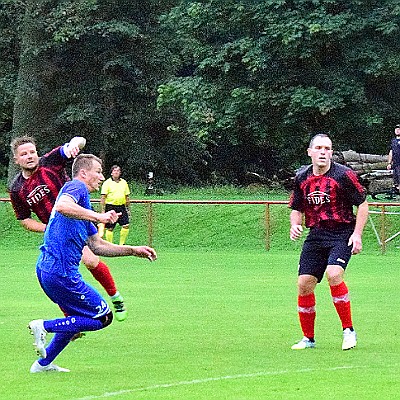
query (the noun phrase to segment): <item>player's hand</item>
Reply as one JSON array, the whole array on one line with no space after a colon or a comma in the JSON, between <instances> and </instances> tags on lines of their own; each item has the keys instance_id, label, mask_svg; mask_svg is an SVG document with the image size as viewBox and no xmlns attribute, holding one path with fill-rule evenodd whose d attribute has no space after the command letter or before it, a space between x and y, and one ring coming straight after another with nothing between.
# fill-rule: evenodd
<instances>
[{"instance_id":1,"label":"player's hand","mask_svg":"<svg viewBox=\"0 0 400 400\"><path fill-rule=\"evenodd\" d=\"M148 246L133 246L134 255L138 257L145 258L149 259L150 261L154 261L157 259L157 255L155 250L152 248Z\"/></svg>"},{"instance_id":2,"label":"player's hand","mask_svg":"<svg viewBox=\"0 0 400 400\"><path fill-rule=\"evenodd\" d=\"M353 233L349 239L348 244L348 246L352 246L352 255L360 253L362 249L362 243L361 236L357 234Z\"/></svg>"},{"instance_id":3,"label":"player's hand","mask_svg":"<svg viewBox=\"0 0 400 400\"><path fill-rule=\"evenodd\" d=\"M116 223L121 215L121 213L118 213L114 210L110 210L110 211L103 213L99 214L98 221L105 224L108 223L112 224Z\"/></svg>"},{"instance_id":4,"label":"player's hand","mask_svg":"<svg viewBox=\"0 0 400 400\"><path fill-rule=\"evenodd\" d=\"M83 137L77 137L79 136L72 138L70 142L64 146L64 152L68 159L69 158L75 158L84 147L85 147L86 143L86 139Z\"/></svg>"},{"instance_id":5,"label":"player's hand","mask_svg":"<svg viewBox=\"0 0 400 400\"><path fill-rule=\"evenodd\" d=\"M302 225L291 225L290 232L290 238L291 240L295 240L299 238L302 235L303 229Z\"/></svg>"},{"instance_id":6,"label":"player's hand","mask_svg":"<svg viewBox=\"0 0 400 400\"><path fill-rule=\"evenodd\" d=\"M387 170L391 170L392 169L392 165L390 162L387 166Z\"/></svg>"},{"instance_id":7,"label":"player's hand","mask_svg":"<svg viewBox=\"0 0 400 400\"><path fill-rule=\"evenodd\" d=\"M71 158L75 158L79 153L80 152L80 148L78 146L72 147L69 146L69 153Z\"/></svg>"}]
</instances>

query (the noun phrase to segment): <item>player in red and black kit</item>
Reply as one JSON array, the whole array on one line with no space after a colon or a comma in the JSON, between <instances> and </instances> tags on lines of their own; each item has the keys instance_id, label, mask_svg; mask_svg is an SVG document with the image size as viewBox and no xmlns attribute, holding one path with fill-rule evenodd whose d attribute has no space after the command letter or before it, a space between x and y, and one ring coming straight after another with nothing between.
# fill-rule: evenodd
<instances>
[{"instance_id":1,"label":"player in red and black kit","mask_svg":"<svg viewBox=\"0 0 400 400\"><path fill-rule=\"evenodd\" d=\"M357 343L356 333L353 327L348 288L343 280L344 272L352 254L358 254L362 248L361 236L368 217L368 204L366 200L366 192L359 182L356 174L349 168L332 161L332 142L326 134L318 134L311 140L308 150L308 154L311 158L313 164L302 170L296 175L294 188L289 205L292 210L290 217L290 239L295 240L301 236L303 230L302 223L304 214L306 227L310 229L301 252L298 275L298 311L300 322L304 337L301 341L292 346L292 349L299 350L315 347L314 332L314 326L316 313L315 308L316 304L314 290L325 274L329 284L333 302L341 322L343 330L342 350L347 350L355 347ZM353 206L358 207L357 216L353 215Z\"/></svg>"},{"instance_id":2,"label":"player in red and black kit","mask_svg":"<svg viewBox=\"0 0 400 400\"><path fill-rule=\"evenodd\" d=\"M68 158L74 157L79 153L81 145L85 143L85 139L76 137L63 146L59 146L40 158L37 153L35 140L30 137L17 137L10 143L15 162L22 169L14 179L9 190L10 198L17 218L25 229L37 232L44 232L57 196L64 183L69 180L66 171L66 165ZM82 261L94 277L104 288L110 297L115 309L115 316L117 320L122 321L126 318L127 313L125 308L123 299L116 287L115 282L107 265L86 246L83 252ZM37 215L39 222L32 217L32 212Z\"/></svg>"}]
</instances>

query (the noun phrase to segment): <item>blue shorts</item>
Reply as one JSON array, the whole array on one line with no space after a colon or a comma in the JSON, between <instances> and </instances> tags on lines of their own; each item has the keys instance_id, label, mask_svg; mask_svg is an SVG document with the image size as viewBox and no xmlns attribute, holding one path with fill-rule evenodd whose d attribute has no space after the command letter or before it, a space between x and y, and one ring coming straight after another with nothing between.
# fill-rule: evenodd
<instances>
[{"instance_id":1,"label":"blue shorts","mask_svg":"<svg viewBox=\"0 0 400 400\"><path fill-rule=\"evenodd\" d=\"M85 282L79 273L73 277L65 277L53 274L37 269L37 276L40 284L46 295L64 311L69 316L83 316L91 318L99 318L109 313L110 309L105 299L100 295L98 291Z\"/></svg>"},{"instance_id":2,"label":"blue shorts","mask_svg":"<svg viewBox=\"0 0 400 400\"><path fill-rule=\"evenodd\" d=\"M311 275L316 277L320 283L328 265L337 265L341 267L345 270L351 257L352 246L348 246L348 241L353 232L353 227L334 230L329 230L316 228L312 228L304 243L300 258L298 275Z\"/></svg>"}]
</instances>

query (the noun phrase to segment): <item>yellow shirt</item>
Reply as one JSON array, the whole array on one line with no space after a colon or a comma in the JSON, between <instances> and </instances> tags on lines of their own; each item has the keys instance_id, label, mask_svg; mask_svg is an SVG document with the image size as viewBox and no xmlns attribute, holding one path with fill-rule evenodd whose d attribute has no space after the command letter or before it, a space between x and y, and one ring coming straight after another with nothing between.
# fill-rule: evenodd
<instances>
[{"instance_id":1,"label":"yellow shirt","mask_svg":"<svg viewBox=\"0 0 400 400\"><path fill-rule=\"evenodd\" d=\"M112 178L108 178L103 184L101 190L101 195L106 195L106 204L119 205L126 205L126 196L130 194L129 186L125 180L121 178L118 182L113 181Z\"/></svg>"}]
</instances>

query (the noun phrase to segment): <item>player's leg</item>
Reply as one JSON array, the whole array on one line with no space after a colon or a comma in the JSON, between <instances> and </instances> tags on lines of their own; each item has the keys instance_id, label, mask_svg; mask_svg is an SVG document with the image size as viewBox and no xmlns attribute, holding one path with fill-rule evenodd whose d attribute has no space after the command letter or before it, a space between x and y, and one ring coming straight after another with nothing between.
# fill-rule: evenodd
<instances>
[{"instance_id":1,"label":"player's leg","mask_svg":"<svg viewBox=\"0 0 400 400\"><path fill-rule=\"evenodd\" d=\"M114 232L115 226L116 228L116 223L106 223L105 226L105 240L111 243L113 243ZM106 204L105 207L105 212L112 211L110 210L118 211L114 208L116 208L116 206L110 204Z\"/></svg>"},{"instance_id":2,"label":"player's leg","mask_svg":"<svg viewBox=\"0 0 400 400\"><path fill-rule=\"evenodd\" d=\"M53 364L54 359L61 353L68 344L72 338L77 332L99 330L109 325L112 321L112 314L106 302L98 292L78 277L72 281L69 278L59 277L39 271L38 276L39 281L43 289L50 299L59 305L70 316L51 320L34 320L29 323L29 328L34 336L35 341L34 345L40 358L33 363L30 372L34 373L51 371L62 372L69 372L69 370L59 367ZM46 337L47 333L56 333L48 346L46 347Z\"/></svg>"},{"instance_id":3,"label":"player's leg","mask_svg":"<svg viewBox=\"0 0 400 400\"><path fill-rule=\"evenodd\" d=\"M121 208L121 215L118 221L118 223L121 225L119 245L124 245L128 236L129 232L129 216L126 208L125 206Z\"/></svg>"},{"instance_id":4,"label":"player's leg","mask_svg":"<svg viewBox=\"0 0 400 400\"><path fill-rule=\"evenodd\" d=\"M315 347L314 333L316 313L316 301L314 291L317 283L321 281L326 267L326 254L325 250L320 248L314 241L305 240L300 257L298 276L298 301L297 305L300 324L303 334L303 339L291 347L293 350L300 350Z\"/></svg>"},{"instance_id":5,"label":"player's leg","mask_svg":"<svg viewBox=\"0 0 400 400\"><path fill-rule=\"evenodd\" d=\"M124 245L128 236L129 232L129 225L126 225L122 227L120 231L120 236L119 245Z\"/></svg>"},{"instance_id":6,"label":"player's leg","mask_svg":"<svg viewBox=\"0 0 400 400\"><path fill-rule=\"evenodd\" d=\"M357 338L353 326L351 311L351 306L349 292L348 288L343 279L344 273L351 256L351 247L347 246L347 242L343 241L342 243L338 243L332 250L329 260L329 264L326 270L326 275L331 293L333 303L343 328L343 339L342 350L348 350L356 346L357 342ZM340 262L340 266L336 264Z\"/></svg>"},{"instance_id":7,"label":"player's leg","mask_svg":"<svg viewBox=\"0 0 400 400\"><path fill-rule=\"evenodd\" d=\"M125 320L127 316L127 311L124 304L124 300L122 296L117 289L115 282L109 268L105 263L101 261L99 257L92 252L86 245L83 250L82 262L86 266L93 276L103 287L109 295L114 306L116 319L119 321Z\"/></svg>"},{"instance_id":8,"label":"player's leg","mask_svg":"<svg viewBox=\"0 0 400 400\"><path fill-rule=\"evenodd\" d=\"M113 243L114 232L114 228L106 228L105 233L105 240L111 243Z\"/></svg>"},{"instance_id":9,"label":"player's leg","mask_svg":"<svg viewBox=\"0 0 400 400\"><path fill-rule=\"evenodd\" d=\"M400 166L395 166L393 170L393 178L394 184L398 192L400 191Z\"/></svg>"},{"instance_id":10,"label":"player's leg","mask_svg":"<svg viewBox=\"0 0 400 400\"><path fill-rule=\"evenodd\" d=\"M298 278L298 301L297 306L300 325L303 333L303 339L299 342L292 346L292 349L297 350L315 347L314 331L316 312L315 307L316 303L314 291L318 280L313 275L300 275Z\"/></svg>"}]
</instances>

